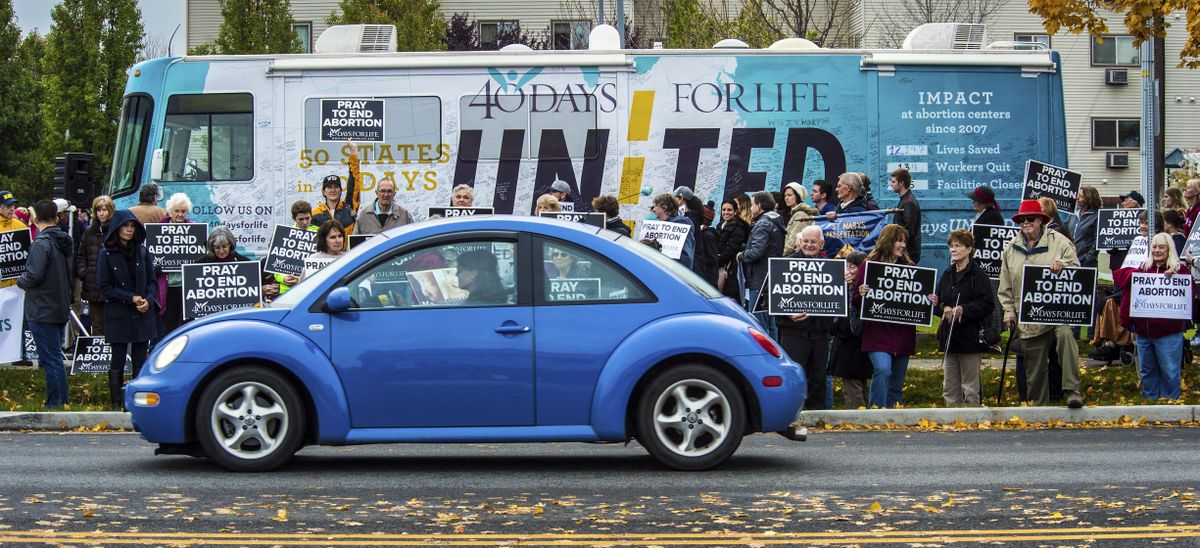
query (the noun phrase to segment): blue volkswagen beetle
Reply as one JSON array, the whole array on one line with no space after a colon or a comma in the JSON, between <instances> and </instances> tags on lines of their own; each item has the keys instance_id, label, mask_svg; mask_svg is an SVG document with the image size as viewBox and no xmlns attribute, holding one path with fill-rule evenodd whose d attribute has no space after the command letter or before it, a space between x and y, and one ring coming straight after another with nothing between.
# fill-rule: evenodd
<instances>
[{"instance_id":1,"label":"blue volkswagen beetle","mask_svg":"<svg viewBox=\"0 0 1200 548\"><path fill-rule=\"evenodd\" d=\"M407 442L639 441L657 460L675 469L698 470L717 466L732 455L744 435L754 432L788 432L806 393L803 373L745 312L696 275L651 248L613 232L583 224L528 217L488 216L426 222L395 229L370 239L306 279L266 307L213 314L179 328L157 346L140 374L125 390L135 429L163 453L205 455L232 471L263 471L282 465L305 444L332 445Z\"/></svg>"}]
</instances>

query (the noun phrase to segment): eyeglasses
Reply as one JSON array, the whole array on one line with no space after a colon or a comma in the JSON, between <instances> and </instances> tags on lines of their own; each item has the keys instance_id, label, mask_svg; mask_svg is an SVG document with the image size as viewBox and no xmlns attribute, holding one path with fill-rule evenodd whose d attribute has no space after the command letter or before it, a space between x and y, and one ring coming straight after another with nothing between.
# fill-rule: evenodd
<instances>
[{"instance_id":1,"label":"eyeglasses","mask_svg":"<svg viewBox=\"0 0 1200 548\"><path fill-rule=\"evenodd\" d=\"M550 255L555 258L564 257L570 257L570 254L567 252L559 250L551 250Z\"/></svg>"},{"instance_id":2,"label":"eyeglasses","mask_svg":"<svg viewBox=\"0 0 1200 548\"><path fill-rule=\"evenodd\" d=\"M1018 220L1016 221L1020 224L1033 223L1038 219L1035 217L1026 217Z\"/></svg>"},{"instance_id":3,"label":"eyeglasses","mask_svg":"<svg viewBox=\"0 0 1200 548\"><path fill-rule=\"evenodd\" d=\"M376 191L381 194L393 194L397 191L389 189L388 189L380 189Z\"/></svg>"}]
</instances>

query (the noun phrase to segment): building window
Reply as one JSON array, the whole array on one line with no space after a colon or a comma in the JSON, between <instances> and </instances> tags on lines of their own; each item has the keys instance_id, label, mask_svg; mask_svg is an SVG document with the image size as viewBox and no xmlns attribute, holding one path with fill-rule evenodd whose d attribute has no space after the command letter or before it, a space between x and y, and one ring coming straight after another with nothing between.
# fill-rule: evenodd
<instances>
[{"instance_id":1,"label":"building window","mask_svg":"<svg viewBox=\"0 0 1200 548\"><path fill-rule=\"evenodd\" d=\"M292 22L292 31L297 35L301 43L301 53L312 53L312 22Z\"/></svg>"},{"instance_id":2,"label":"building window","mask_svg":"<svg viewBox=\"0 0 1200 548\"><path fill-rule=\"evenodd\" d=\"M1046 49L1051 49L1051 38L1049 35L1042 33L1014 33L1014 41L1018 42L1042 44Z\"/></svg>"},{"instance_id":3,"label":"building window","mask_svg":"<svg viewBox=\"0 0 1200 548\"><path fill-rule=\"evenodd\" d=\"M502 41L502 39L507 37L511 38L519 34L519 21L490 21L490 22L479 22L479 38L480 46L484 49L497 49Z\"/></svg>"},{"instance_id":4,"label":"building window","mask_svg":"<svg viewBox=\"0 0 1200 548\"><path fill-rule=\"evenodd\" d=\"M1092 119L1092 149L1138 149L1140 145L1140 119Z\"/></svg>"},{"instance_id":5,"label":"building window","mask_svg":"<svg viewBox=\"0 0 1200 548\"><path fill-rule=\"evenodd\" d=\"M553 45L554 49L563 50L572 49L587 49L588 45L588 38L590 31L590 21L556 21L552 23L553 39Z\"/></svg>"},{"instance_id":6,"label":"building window","mask_svg":"<svg viewBox=\"0 0 1200 548\"><path fill-rule=\"evenodd\" d=\"M1140 66L1140 49L1133 45L1133 36L1105 36L1093 38L1091 44L1091 64L1095 66L1115 65L1120 66Z\"/></svg>"}]
</instances>

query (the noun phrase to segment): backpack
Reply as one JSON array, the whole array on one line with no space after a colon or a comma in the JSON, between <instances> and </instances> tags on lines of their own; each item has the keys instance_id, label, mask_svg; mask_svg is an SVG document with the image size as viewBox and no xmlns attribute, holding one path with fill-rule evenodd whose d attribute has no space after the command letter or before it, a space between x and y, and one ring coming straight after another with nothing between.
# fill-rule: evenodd
<instances>
[{"instance_id":1,"label":"backpack","mask_svg":"<svg viewBox=\"0 0 1200 548\"><path fill-rule=\"evenodd\" d=\"M720 244L716 229L710 225L702 224L696 238L692 270L715 287L718 282L718 260Z\"/></svg>"}]
</instances>

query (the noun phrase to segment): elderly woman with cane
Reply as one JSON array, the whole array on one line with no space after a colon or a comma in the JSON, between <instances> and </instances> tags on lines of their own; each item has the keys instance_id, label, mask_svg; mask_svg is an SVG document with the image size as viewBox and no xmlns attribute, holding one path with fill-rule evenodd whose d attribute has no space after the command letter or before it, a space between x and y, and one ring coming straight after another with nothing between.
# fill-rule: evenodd
<instances>
[{"instance_id":1,"label":"elderly woman with cane","mask_svg":"<svg viewBox=\"0 0 1200 548\"><path fill-rule=\"evenodd\" d=\"M989 320L993 309L993 302L988 275L970 259L974 253L973 235L969 230L959 229L949 234L948 243L951 264L942 274L937 293L934 310L942 319L937 332L939 343L945 353L943 365L944 369L943 396L947 407L980 405L980 390L979 377L982 354L988 347L981 341L980 332L985 321Z\"/></svg>"}]
</instances>

